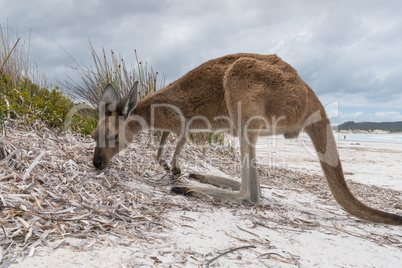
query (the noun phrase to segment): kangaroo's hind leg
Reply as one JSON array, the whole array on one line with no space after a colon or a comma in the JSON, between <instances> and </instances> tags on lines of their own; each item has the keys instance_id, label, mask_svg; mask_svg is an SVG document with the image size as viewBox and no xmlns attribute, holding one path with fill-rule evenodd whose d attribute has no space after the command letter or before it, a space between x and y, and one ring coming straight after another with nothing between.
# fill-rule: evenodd
<instances>
[{"instance_id":1,"label":"kangaroo's hind leg","mask_svg":"<svg viewBox=\"0 0 402 268\"><path fill-rule=\"evenodd\" d=\"M183 137L177 141L176 148L174 154L172 158L172 163L171 161L172 166L171 171L173 175L179 175L181 174L181 170L179 164L179 159L180 153L187 141L187 137L185 136Z\"/></svg>"},{"instance_id":2,"label":"kangaroo's hind leg","mask_svg":"<svg viewBox=\"0 0 402 268\"><path fill-rule=\"evenodd\" d=\"M231 179L223 177L213 175L201 174L189 174L189 178L196 180L202 183L209 184L219 187L224 188L229 188L235 191L239 191L240 189L241 183L238 181Z\"/></svg>"},{"instance_id":3,"label":"kangaroo's hind leg","mask_svg":"<svg viewBox=\"0 0 402 268\"><path fill-rule=\"evenodd\" d=\"M197 197L199 198L212 197L230 201L244 201L252 203L257 203L260 199L260 189L255 162L255 145L258 135L256 132L255 134L249 135L249 140L241 139L240 145L242 169L242 181L240 184L237 182L226 178L208 175L192 175L191 177L199 180L202 182L221 187L228 187L236 191L233 191L210 187L204 187L182 186L172 188L173 193Z\"/></svg>"}]
</instances>

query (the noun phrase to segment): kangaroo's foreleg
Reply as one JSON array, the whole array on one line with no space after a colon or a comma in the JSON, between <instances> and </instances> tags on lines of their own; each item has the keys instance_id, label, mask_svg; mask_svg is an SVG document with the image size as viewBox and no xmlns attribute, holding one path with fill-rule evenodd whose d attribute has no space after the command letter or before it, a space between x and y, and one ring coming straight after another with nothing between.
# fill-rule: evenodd
<instances>
[{"instance_id":1,"label":"kangaroo's foreleg","mask_svg":"<svg viewBox=\"0 0 402 268\"><path fill-rule=\"evenodd\" d=\"M167 171L170 171L170 168L168 164L163 158L163 151L168 135L169 137L170 132L166 131L163 131L162 134L161 139L158 150L157 155L157 160L160 165Z\"/></svg>"}]
</instances>

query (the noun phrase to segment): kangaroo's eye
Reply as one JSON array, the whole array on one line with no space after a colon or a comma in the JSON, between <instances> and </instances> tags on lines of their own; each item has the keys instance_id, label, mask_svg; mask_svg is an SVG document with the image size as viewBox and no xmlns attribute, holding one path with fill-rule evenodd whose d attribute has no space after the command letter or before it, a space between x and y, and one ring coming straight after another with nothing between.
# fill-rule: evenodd
<instances>
[{"instance_id":1,"label":"kangaroo's eye","mask_svg":"<svg viewBox=\"0 0 402 268\"><path fill-rule=\"evenodd\" d=\"M109 137L109 141L114 141L118 138L118 134L114 134L116 135L113 135Z\"/></svg>"}]
</instances>

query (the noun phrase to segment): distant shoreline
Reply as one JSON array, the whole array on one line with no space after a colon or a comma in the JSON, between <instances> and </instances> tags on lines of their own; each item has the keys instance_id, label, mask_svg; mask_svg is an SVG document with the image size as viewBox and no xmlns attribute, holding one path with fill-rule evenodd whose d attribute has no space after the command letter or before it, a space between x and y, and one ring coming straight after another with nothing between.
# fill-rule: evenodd
<instances>
[{"instance_id":1,"label":"distant shoreline","mask_svg":"<svg viewBox=\"0 0 402 268\"><path fill-rule=\"evenodd\" d=\"M402 132L402 121L390 122L361 122L347 121L349 122L344 122L344 123L337 126L337 129L342 130L355 130L360 131L358 130L371 131L376 131L380 130L381 131L398 132Z\"/></svg>"},{"instance_id":2,"label":"distant shoreline","mask_svg":"<svg viewBox=\"0 0 402 268\"><path fill-rule=\"evenodd\" d=\"M402 135L402 131L393 131L378 129L369 130L355 129L340 129L334 128L334 130L336 133L345 134L389 134L393 135L394 134L398 135Z\"/></svg>"},{"instance_id":3,"label":"distant shoreline","mask_svg":"<svg viewBox=\"0 0 402 268\"><path fill-rule=\"evenodd\" d=\"M382 131L336 131L335 134L338 138L339 141L352 141L371 142L392 143L396 143L401 144L402 142L402 132L392 132L384 131L380 130Z\"/></svg>"}]
</instances>

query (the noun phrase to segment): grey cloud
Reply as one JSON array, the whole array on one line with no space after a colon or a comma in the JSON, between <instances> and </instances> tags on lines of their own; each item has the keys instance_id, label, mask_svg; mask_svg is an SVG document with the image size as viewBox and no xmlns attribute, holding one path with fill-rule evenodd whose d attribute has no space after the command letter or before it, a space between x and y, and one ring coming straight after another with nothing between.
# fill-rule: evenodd
<instances>
[{"instance_id":1,"label":"grey cloud","mask_svg":"<svg viewBox=\"0 0 402 268\"><path fill-rule=\"evenodd\" d=\"M89 37L95 48L121 52L125 59L134 60L134 48L138 51L140 58L152 64L155 70L166 75L167 81L171 82L206 60L231 53L248 52L271 54L276 53L295 67L303 78L320 95L331 95L342 103L350 101L341 97L357 95L369 103L374 101L386 103L399 98L402 102L401 88L402 84L402 2L396 0L380 1L318 1L314 0L298 1L229 0L225 1L183 1L177 0L155 1L146 0L128 1L28 1L0 2L0 9L4 10L11 27L16 26L26 41L30 29L32 30L31 53L44 72L66 72L66 65L74 64L54 40L66 49L79 62L90 65L91 60L88 48ZM0 21L4 25L7 21Z\"/></svg>"}]
</instances>

